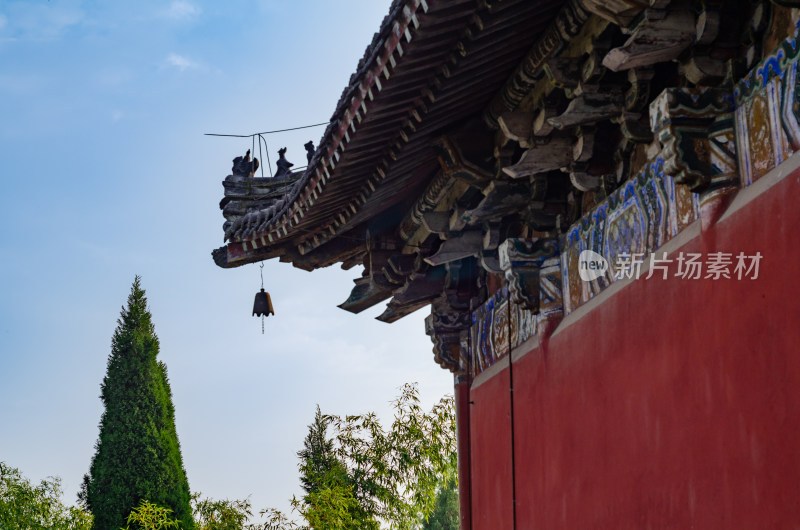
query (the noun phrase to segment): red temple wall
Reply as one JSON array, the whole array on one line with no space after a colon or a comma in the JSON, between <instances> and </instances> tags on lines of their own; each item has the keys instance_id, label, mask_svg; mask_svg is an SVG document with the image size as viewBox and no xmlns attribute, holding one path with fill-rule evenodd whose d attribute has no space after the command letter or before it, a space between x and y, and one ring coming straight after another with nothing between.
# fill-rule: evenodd
<instances>
[{"instance_id":1,"label":"red temple wall","mask_svg":"<svg viewBox=\"0 0 800 530\"><path fill-rule=\"evenodd\" d=\"M615 293L606 293L566 319L546 344L521 357L513 364L514 394L513 419L516 490L516 528L792 528L800 526L800 301L800 205L800 173L799 169L706 231L686 240L676 252L763 254L758 279L705 280L640 278ZM506 368L471 390L472 529L513 529L510 432L509 372Z\"/></svg>"},{"instance_id":2,"label":"red temple wall","mask_svg":"<svg viewBox=\"0 0 800 530\"><path fill-rule=\"evenodd\" d=\"M508 369L507 367L484 384L472 389L469 396L471 401L470 415L471 435L470 443L472 492L471 496L472 514L472 528L501 529L513 527L512 496L511 440L510 403Z\"/></svg>"}]
</instances>

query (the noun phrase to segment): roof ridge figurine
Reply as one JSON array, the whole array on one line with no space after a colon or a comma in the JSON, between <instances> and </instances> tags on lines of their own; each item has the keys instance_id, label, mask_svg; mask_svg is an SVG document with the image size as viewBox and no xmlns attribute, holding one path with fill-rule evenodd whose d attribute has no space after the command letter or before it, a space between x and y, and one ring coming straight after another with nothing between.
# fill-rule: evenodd
<instances>
[{"instance_id":1,"label":"roof ridge figurine","mask_svg":"<svg viewBox=\"0 0 800 530\"><path fill-rule=\"evenodd\" d=\"M311 161L315 152L315 149L313 141L309 141L303 145L306 150L307 154L307 161L310 166Z\"/></svg>"},{"instance_id":2,"label":"roof ridge figurine","mask_svg":"<svg viewBox=\"0 0 800 530\"><path fill-rule=\"evenodd\" d=\"M290 169L294 164L290 162L285 158L285 154L288 148L284 147L278 150L279 158L276 163L277 171L274 177L276 179L283 179L288 177L292 174Z\"/></svg>"},{"instance_id":3,"label":"roof ridge figurine","mask_svg":"<svg viewBox=\"0 0 800 530\"><path fill-rule=\"evenodd\" d=\"M249 177L253 177L256 171L259 167L259 162L257 158L250 159L250 150L248 149L245 155L234 158L233 161L232 174L235 175Z\"/></svg>"}]
</instances>

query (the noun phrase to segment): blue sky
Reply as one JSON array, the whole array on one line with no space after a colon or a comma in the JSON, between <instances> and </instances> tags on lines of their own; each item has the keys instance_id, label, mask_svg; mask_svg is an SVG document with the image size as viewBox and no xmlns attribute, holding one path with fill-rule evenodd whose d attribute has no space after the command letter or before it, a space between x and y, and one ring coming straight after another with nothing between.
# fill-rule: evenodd
<instances>
[{"instance_id":1,"label":"blue sky","mask_svg":"<svg viewBox=\"0 0 800 530\"><path fill-rule=\"evenodd\" d=\"M344 414L375 410L388 419L390 402L401 384L416 380L428 405L452 390L452 377L433 363L430 340L423 334L426 308L390 326L374 320L382 306L355 316L338 309L360 271L331 268L309 273L272 260L264 265L265 287L271 292L277 315L266 320L266 335L261 335L261 322L250 315L253 296L261 284L257 264L227 271L215 267L209 252L222 244L221 181L230 172L231 160L249 148L249 140L206 137L203 133L248 133L325 122L389 6L389 0L294 1L155 1L5 0L0 3L0 169L3 205L0 219L0 458L36 481L51 474L63 477L66 499L71 503L92 456L101 410L99 390L117 317L136 273L142 276L171 382L184 461L192 489L216 498L251 498L255 507L287 508L290 495L300 492L295 458L318 402L325 412ZM320 138L323 128L268 137L273 161L278 147L288 146L287 159L304 166L303 142Z\"/></svg>"}]
</instances>

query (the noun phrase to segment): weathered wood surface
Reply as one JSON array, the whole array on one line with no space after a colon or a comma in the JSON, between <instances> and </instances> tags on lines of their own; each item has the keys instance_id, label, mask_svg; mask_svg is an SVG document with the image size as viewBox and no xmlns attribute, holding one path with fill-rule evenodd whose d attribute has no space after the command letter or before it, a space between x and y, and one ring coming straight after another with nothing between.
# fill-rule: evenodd
<instances>
[{"instance_id":1,"label":"weathered wood surface","mask_svg":"<svg viewBox=\"0 0 800 530\"><path fill-rule=\"evenodd\" d=\"M570 172L570 180L573 186L579 190L584 192L593 191L601 188L603 181L602 177L589 174L585 172L577 171Z\"/></svg>"},{"instance_id":2,"label":"weathered wood surface","mask_svg":"<svg viewBox=\"0 0 800 530\"><path fill-rule=\"evenodd\" d=\"M514 178L522 178L568 166L572 160L572 142L570 138L563 137L551 138L548 143L534 146L526 151L515 165L503 168L503 172Z\"/></svg>"},{"instance_id":3,"label":"weathered wood surface","mask_svg":"<svg viewBox=\"0 0 800 530\"><path fill-rule=\"evenodd\" d=\"M559 111L557 107L552 105L546 105L540 109L540 110L533 122L533 135L541 137L545 137L551 134L556 129L549 120L559 114Z\"/></svg>"},{"instance_id":4,"label":"weathered wood surface","mask_svg":"<svg viewBox=\"0 0 800 530\"><path fill-rule=\"evenodd\" d=\"M554 127L559 130L575 126L593 123L619 115L622 111L621 95L612 92L610 93L587 93L579 96L572 100L565 111L560 115L547 120Z\"/></svg>"},{"instance_id":5,"label":"weathered wood surface","mask_svg":"<svg viewBox=\"0 0 800 530\"><path fill-rule=\"evenodd\" d=\"M581 80L582 70L582 62L580 58L567 57L567 58L557 57L550 60L544 64L544 71L550 81L555 87L564 88L573 88L577 87Z\"/></svg>"},{"instance_id":6,"label":"weathered wood surface","mask_svg":"<svg viewBox=\"0 0 800 530\"><path fill-rule=\"evenodd\" d=\"M521 210L529 203L531 193L527 182L515 182L493 181L483 190L484 198L476 207L465 212L462 217L467 223L472 225L486 221L497 219Z\"/></svg>"},{"instance_id":7,"label":"weathered wood surface","mask_svg":"<svg viewBox=\"0 0 800 530\"><path fill-rule=\"evenodd\" d=\"M617 71L654 64L675 59L687 48L693 43L696 35L696 22L693 13L687 10L680 10L670 11L664 14L655 10L647 10L653 14L634 30L631 36L623 46L611 50L603 61L603 65L613 71ZM657 16L663 16L660 20Z\"/></svg>"},{"instance_id":8,"label":"weathered wood surface","mask_svg":"<svg viewBox=\"0 0 800 530\"><path fill-rule=\"evenodd\" d=\"M358 313L383 301L389 298L392 294L391 290L376 284L371 276L354 279L355 286L347 300L337 307L348 311L352 313Z\"/></svg>"},{"instance_id":9,"label":"weathered wood surface","mask_svg":"<svg viewBox=\"0 0 800 530\"><path fill-rule=\"evenodd\" d=\"M431 232L441 236L445 236L449 230L450 218L450 213L448 212L434 211L436 212L427 212L423 214L422 218L424 226Z\"/></svg>"},{"instance_id":10,"label":"weathered wood surface","mask_svg":"<svg viewBox=\"0 0 800 530\"><path fill-rule=\"evenodd\" d=\"M530 142L535 114L531 112L509 112L502 115L498 121L501 130L506 137L510 140L518 142L520 146L526 148L532 146Z\"/></svg>"},{"instance_id":11,"label":"weathered wood surface","mask_svg":"<svg viewBox=\"0 0 800 530\"><path fill-rule=\"evenodd\" d=\"M471 230L462 233L457 236L442 242L438 250L433 254L425 258L425 262L435 266L459 260L467 257L479 255L482 250L483 242L483 233L479 230Z\"/></svg>"},{"instance_id":12,"label":"weathered wood surface","mask_svg":"<svg viewBox=\"0 0 800 530\"><path fill-rule=\"evenodd\" d=\"M670 0L579 0L585 9L603 18L623 27L629 25L637 15L657 1L664 4Z\"/></svg>"}]
</instances>

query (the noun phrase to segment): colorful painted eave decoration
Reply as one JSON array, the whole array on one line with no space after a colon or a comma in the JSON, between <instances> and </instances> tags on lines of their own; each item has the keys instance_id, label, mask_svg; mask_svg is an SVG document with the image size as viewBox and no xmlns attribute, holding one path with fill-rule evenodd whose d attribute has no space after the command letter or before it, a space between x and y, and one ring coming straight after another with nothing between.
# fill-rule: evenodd
<instances>
[{"instance_id":1,"label":"colorful painted eave decoration","mask_svg":"<svg viewBox=\"0 0 800 530\"><path fill-rule=\"evenodd\" d=\"M798 96L798 80L797 75L800 46L797 29L794 35L785 40L750 71L733 89L736 106L736 126L740 173L743 186L749 186L800 148L800 100Z\"/></svg>"},{"instance_id":2,"label":"colorful painted eave decoration","mask_svg":"<svg viewBox=\"0 0 800 530\"><path fill-rule=\"evenodd\" d=\"M725 187L736 189L749 186L800 149L800 102L798 72L800 42L797 31L761 60L734 88L732 94L720 94L720 89L673 89L655 99L651 111L651 124L661 143L661 151L604 201L568 229L560 244L560 292L551 286L543 291L548 297L548 311L561 304L564 317L595 297L614 282L620 255L640 254L647 257L698 219L705 201ZM508 288L502 288L473 313L470 331L471 373L476 376L537 333L537 323L544 316L527 310L509 300ZM592 281L581 280L578 268L579 256L583 250L592 250L606 259L611 268ZM701 179L686 177L699 169L705 173Z\"/></svg>"}]
</instances>

